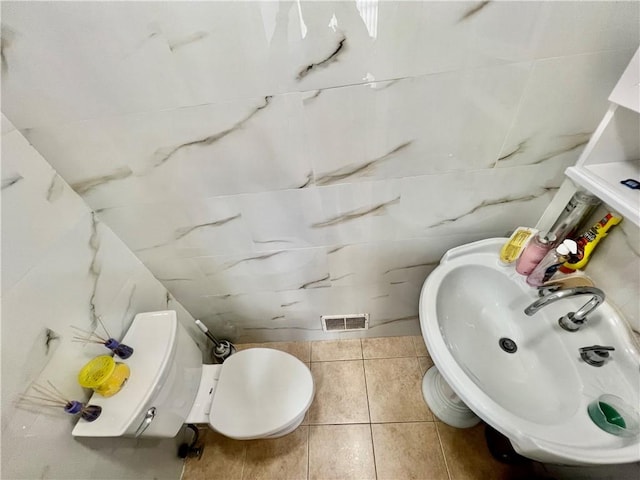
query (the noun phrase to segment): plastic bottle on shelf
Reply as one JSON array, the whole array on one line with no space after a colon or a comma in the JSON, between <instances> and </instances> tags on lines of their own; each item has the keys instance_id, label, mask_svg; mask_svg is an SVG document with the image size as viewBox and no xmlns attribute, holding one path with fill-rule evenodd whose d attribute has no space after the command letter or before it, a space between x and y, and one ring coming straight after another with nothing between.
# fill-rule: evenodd
<instances>
[{"instance_id":1,"label":"plastic bottle on shelf","mask_svg":"<svg viewBox=\"0 0 640 480\"><path fill-rule=\"evenodd\" d=\"M555 235L548 233L539 233L534 237L530 241L516 262L516 271L521 274L527 276L531 274L535 268L550 250L555 240Z\"/></svg>"},{"instance_id":2,"label":"plastic bottle on shelf","mask_svg":"<svg viewBox=\"0 0 640 480\"><path fill-rule=\"evenodd\" d=\"M581 191L577 191L571 198L548 232L555 235L554 245L560 244L566 237L573 238L589 216L601 202L599 198L587 192Z\"/></svg>"}]
</instances>

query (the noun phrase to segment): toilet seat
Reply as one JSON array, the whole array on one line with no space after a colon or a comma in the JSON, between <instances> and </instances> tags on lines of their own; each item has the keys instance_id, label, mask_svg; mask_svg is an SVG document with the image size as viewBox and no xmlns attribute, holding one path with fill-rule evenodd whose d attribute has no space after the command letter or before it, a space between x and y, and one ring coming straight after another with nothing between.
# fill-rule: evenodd
<instances>
[{"instance_id":1,"label":"toilet seat","mask_svg":"<svg viewBox=\"0 0 640 480\"><path fill-rule=\"evenodd\" d=\"M222 366L209 413L209 425L215 430L228 437L241 440L270 437L280 435L294 429L302 420L313 399L314 391L313 379L307 366L294 356L277 350L262 348L254 348L238 352L228 358Z\"/></svg>"}]
</instances>

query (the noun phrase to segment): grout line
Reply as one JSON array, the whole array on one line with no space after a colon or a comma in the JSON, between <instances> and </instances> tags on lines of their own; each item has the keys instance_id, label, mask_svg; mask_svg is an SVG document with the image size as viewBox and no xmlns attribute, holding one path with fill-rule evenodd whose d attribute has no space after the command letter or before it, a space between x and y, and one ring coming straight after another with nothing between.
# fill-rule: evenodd
<instances>
[{"instance_id":1,"label":"grout line","mask_svg":"<svg viewBox=\"0 0 640 480\"><path fill-rule=\"evenodd\" d=\"M453 480L450 469L448 463L447 457L445 453L444 448L440 434L439 430L437 427L437 422L434 422L434 427L436 430L440 447L442 453L445 466L449 480Z\"/></svg>"},{"instance_id":2,"label":"grout line","mask_svg":"<svg viewBox=\"0 0 640 480\"><path fill-rule=\"evenodd\" d=\"M420 423L428 423L432 424L438 422L438 420L403 420L399 421L393 420L395 421L387 421L365 422L339 423L315 423L307 425L309 426L316 426L314 427L323 426L342 426L357 425L380 424L392 424L399 423L397 424Z\"/></svg>"},{"instance_id":3,"label":"grout line","mask_svg":"<svg viewBox=\"0 0 640 480\"><path fill-rule=\"evenodd\" d=\"M307 463L307 480L309 480L310 476L310 435L311 425L307 425L307 458L308 456Z\"/></svg>"},{"instance_id":4,"label":"grout line","mask_svg":"<svg viewBox=\"0 0 640 480\"><path fill-rule=\"evenodd\" d=\"M369 423L370 432L371 436L371 443L373 456L374 464L374 472L376 480L377 480L378 476L377 471L377 467L375 450L375 446L373 438L373 434L372 425L373 424Z\"/></svg>"},{"instance_id":5,"label":"grout line","mask_svg":"<svg viewBox=\"0 0 640 480\"><path fill-rule=\"evenodd\" d=\"M376 479L377 480L378 477L375 451L375 447L373 439L373 433L371 419L371 411L369 399L368 387L366 373L364 354L362 344L362 339L360 339L360 343L362 359L363 370L365 385L365 392L367 400L367 406L369 421L368 425L370 431L371 445L373 457L374 474Z\"/></svg>"},{"instance_id":6,"label":"grout line","mask_svg":"<svg viewBox=\"0 0 640 480\"><path fill-rule=\"evenodd\" d=\"M363 373L365 388L365 393L367 401L367 409L369 421L369 425L371 422L371 413L368 390L367 382L366 371L364 363L364 360L361 360L363 369Z\"/></svg>"},{"instance_id":7,"label":"grout line","mask_svg":"<svg viewBox=\"0 0 640 480\"><path fill-rule=\"evenodd\" d=\"M365 358L361 357L360 358L340 359L335 359L315 361L309 363L325 363L341 361L369 360L383 360L390 359L413 358L419 358L429 356L427 355L423 355L418 357L414 354L412 355L397 356L383 357L369 357Z\"/></svg>"}]
</instances>

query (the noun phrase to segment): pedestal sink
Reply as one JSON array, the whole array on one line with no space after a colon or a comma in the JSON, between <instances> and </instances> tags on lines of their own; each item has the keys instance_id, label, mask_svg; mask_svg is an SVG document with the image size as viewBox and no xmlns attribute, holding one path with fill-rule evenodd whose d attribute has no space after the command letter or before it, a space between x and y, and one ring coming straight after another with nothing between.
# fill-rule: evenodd
<instances>
[{"instance_id":1,"label":"pedestal sink","mask_svg":"<svg viewBox=\"0 0 640 480\"><path fill-rule=\"evenodd\" d=\"M445 397L449 387L453 410L464 410L464 403L479 417L509 438L516 451L522 455L538 461L571 465L616 464L640 461L640 437L622 438L601 430L589 417L586 406L603 394L613 394L623 399L637 411L640 407L640 354L632 339L629 328L613 307L606 302L593 312L585 325L577 332L569 332L558 326L558 319L569 311L575 311L587 301L585 297L566 299L545 307L531 317L524 314L524 309L538 298L537 293L512 267L500 264L498 253L506 238L484 240L455 248L446 253L438 266L429 276L422 289L419 308L422 333L437 370L427 372L424 383L427 403L433 402L433 393L439 381ZM609 345L616 349L602 367L590 366L580 358L579 348L592 345ZM468 426L474 423L473 414L457 426ZM438 405L432 408L438 416Z\"/></svg>"}]
</instances>

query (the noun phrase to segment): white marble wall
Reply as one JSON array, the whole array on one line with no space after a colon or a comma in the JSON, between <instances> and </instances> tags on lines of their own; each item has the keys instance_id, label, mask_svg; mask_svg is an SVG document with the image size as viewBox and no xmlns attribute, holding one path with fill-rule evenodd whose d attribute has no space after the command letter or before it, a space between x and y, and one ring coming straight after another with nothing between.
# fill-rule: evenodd
<instances>
[{"instance_id":1,"label":"white marble wall","mask_svg":"<svg viewBox=\"0 0 640 480\"><path fill-rule=\"evenodd\" d=\"M623 220L620 224L614 227L593 253L593 257L585 267L585 271L606 294L609 301L614 304L637 333L640 342L640 229L631 222ZM613 211L605 206L598 213L601 219L607 211ZM598 221L596 216L592 223Z\"/></svg>"},{"instance_id":2,"label":"white marble wall","mask_svg":"<svg viewBox=\"0 0 640 480\"><path fill-rule=\"evenodd\" d=\"M183 464L176 456L176 441L135 441L124 439L73 439L71 432L76 419L56 410L30 407L18 401L34 381L41 383L50 380L71 398L82 399L87 395L76 382L77 373L84 363L103 350L71 342L73 325L92 330L99 315L112 336L119 339L137 312L176 308L181 321L195 334L193 318L106 225L98 220L83 201L26 140L3 115L2 122L2 391L2 426L1 477L9 479L58 478L74 479L179 478Z\"/></svg>"},{"instance_id":3,"label":"white marble wall","mask_svg":"<svg viewBox=\"0 0 640 480\"><path fill-rule=\"evenodd\" d=\"M218 334L237 340L327 338L320 330L320 314L370 312L372 335L419 333L416 318L420 285L445 250L462 243L504 234L519 225L534 224L560 184L564 168L574 162L607 107L606 98L639 43L639 4L635 2L386 2L359 0L351 2L104 2L2 3L2 109L35 147L192 314L205 320Z\"/></svg>"}]
</instances>

